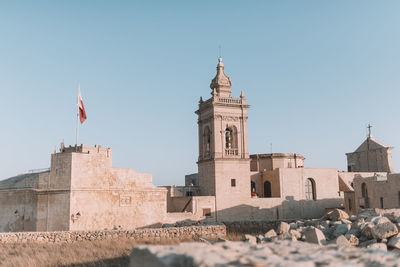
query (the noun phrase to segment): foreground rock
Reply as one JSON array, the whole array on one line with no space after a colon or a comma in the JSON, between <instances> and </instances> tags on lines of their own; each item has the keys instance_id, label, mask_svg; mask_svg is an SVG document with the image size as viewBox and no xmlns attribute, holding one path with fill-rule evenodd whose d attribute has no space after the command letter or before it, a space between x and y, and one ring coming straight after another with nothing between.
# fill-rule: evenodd
<instances>
[{"instance_id":1,"label":"foreground rock","mask_svg":"<svg viewBox=\"0 0 400 267\"><path fill-rule=\"evenodd\" d=\"M336 221L340 221L344 219L349 219L349 215L346 212L339 209L335 209L330 212L326 214L326 218L329 220Z\"/></svg>"},{"instance_id":2,"label":"foreground rock","mask_svg":"<svg viewBox=\"0 0 400 267\"><path fill-rule=\"evenodd\" d=\"M288 233L288 232L290 229L290 225L288 223L284 222L280 222L277 228L277 234L281 234Z\"/></svg>"},{"instance_id":3,"label":"foreground rock","mask_svg":"<svg viewBox=\"0 0 400 267\"><path fill-rule=\"evenodd\" d=\"M204 243L185 243L174 246L153 246L149 245L137 246L133 248L130 259L130 267L143 266L155 266L160 267L175 266L179 267L188 266L200 266L204 267L213 266L345 266L400 266L400 260L396 254L379 250L349 248L341 249L336 246L331 245L327 246L320 246L302 242L280 241L270 243L254 245L244 242L225 242L208 245Z\"/></svg>"},{"instance_id":4,"label":"foreground rock","mask_svg":"<svg viewBox=\"0 0 400 267\"><path fill-rule=\"evenodd\" d=\"M303 241L320 245L335 244L341 247L359 247L380 250L389 250L400 251L400 236L399 232L400 226L400 209L383 210L375 209L364 210L356 216L349 217L343 210L335 209L320 219L302 220L293 221L289 223L282 221L277 222L275 229L271 229L267 232L260 235L253 235L249 234L243 235L242 240L252 244L261 244L280 240Z\"/></svg>"},{"instance_id":5,"label":"foreground rock","mask_svg":"<svg viewBox=\"0 0 400 267\"><path fill-rule=\"evenodd\" d=\"M371 232L374 239L385 239L393 236L397 234L398 232L397 226L389 221L390 222L386 222L378 224L373 227Z\"/></svg>"},{"instance_id":6,"label":"foreground rock","mask_svg":"<svg viewBox=\"0 0 400 267\"><path fill-rule=\"evenodd\" d=\"M322 231L316 228L309 228L305 233L305 241L311 243L317 244L320 245L324 244L326 240L324 235Z\"/></svg>"}]
</instances>

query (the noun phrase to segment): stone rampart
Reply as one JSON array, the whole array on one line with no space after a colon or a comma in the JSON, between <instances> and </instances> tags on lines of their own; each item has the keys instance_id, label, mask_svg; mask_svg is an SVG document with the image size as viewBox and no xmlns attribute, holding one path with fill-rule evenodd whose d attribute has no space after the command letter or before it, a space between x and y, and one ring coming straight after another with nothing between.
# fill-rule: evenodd
<instances>
[{"instance_id":1,"label":"stone rampart","mask_svg":"<svg viewBox=\"0 0 400 267\"><path fill-rule=\"evenodd\" d=\"M26 232L0 233L0 243L56 243L65 242L70 243L80 241L109 240L113 239L126 238L141 242L183 241L196 241L200 238L207 238L214 239L226 237L226 228L224 224L215 223L207 225L180 227L156 228L129 230L110 230L88 231L70 231L48 232Z\"/></svg>"}]
</instances>

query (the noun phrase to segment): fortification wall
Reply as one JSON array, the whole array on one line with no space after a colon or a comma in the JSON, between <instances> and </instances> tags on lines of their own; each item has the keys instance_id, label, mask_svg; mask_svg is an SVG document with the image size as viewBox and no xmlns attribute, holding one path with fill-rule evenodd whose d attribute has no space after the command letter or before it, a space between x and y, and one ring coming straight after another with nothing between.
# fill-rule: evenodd
<instances>
[{"instance_id":1,"label":"fortification wall","mask_svg":"<svg viewBox=\"0 0 400 267\"><path fill-rule=\"evenodd\" d=\"M113 230L91 231L75 231L53 232L26 232L4 233L0 233L0 243L60 243L65 242L69 243L86 240L86 241L103 240L107 240L125 238L132 239L139 242L148 242L173 241L197 241L200 237L214 239L226 237L226 228L224 224L211 224L207 225L182 227L161 228L130 230Z\"/></svg>"},{"instance_id":2,"label":"fortification wall","mask_svg":"<svg viewBox=\"0 0 400 267\"><path fill-rule=\"evenodd\" d=\"M0 209L1 213L0 220L0 232L23 231L36 231L36 218L37 214L36 207L36 196L32 190L13 190L11 191L0 191Z\"/></svg>"},{"instance_id":3,"label":"fortification wall","mask_svg":"<svg viewBox=\"0 0 400 267\"><path fill-rule=\"evenodd\" d=\"M135 190L73 190L71 193L71 216L74 216L76 219L71 218L70 226L69 230L90 230L113 229L116 227L121 227L125 229L129 229L143 227L148 227L156 225L160 225L164 222L167 215L166 198L167 191L162 188L155 188L141 189L139 188Z\"/></svg>"}]
</instances>

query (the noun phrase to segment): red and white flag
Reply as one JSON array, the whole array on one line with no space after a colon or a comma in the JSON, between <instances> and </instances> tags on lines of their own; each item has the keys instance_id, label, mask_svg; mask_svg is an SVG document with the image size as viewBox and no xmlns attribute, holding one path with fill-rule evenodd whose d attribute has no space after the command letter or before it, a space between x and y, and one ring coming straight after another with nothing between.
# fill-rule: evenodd
<instances>
[{"instance_id":1,"label":"red and white flag","mask_svg":"<svg viewBox=\"0 0 400 267\"><path fill-rule=\"evenodd\" d=\"M77 103L79 116L80 120L81 125L87 118L85 110L83 103L83 102L80 90L80 86L79 85L78 94Z\"/></svg>"}]
</instances>

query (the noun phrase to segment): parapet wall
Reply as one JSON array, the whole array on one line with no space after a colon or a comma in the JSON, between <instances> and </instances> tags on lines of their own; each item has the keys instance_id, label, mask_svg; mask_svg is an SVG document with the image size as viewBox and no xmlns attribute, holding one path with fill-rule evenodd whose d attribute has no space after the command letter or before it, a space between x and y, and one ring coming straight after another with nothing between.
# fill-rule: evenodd
<instances>
[{"instance_id":1,"label":"parapet wall","mask_svg":"<svg viewBox=\"0 0 400 267\"><path fill-rule=\"evenodd\" d=\"M114 239L125 238L132 239L139 242L158 242L167 240L170 241L196 241L200 238L207 238L214 239L226 237L226 228L224 224L216 223L214 224L197 226L179 227L142 229L132 230L112 230L90 231L71 231L49 232L26 232L4 233L0 233L0 243L64 243L62 242L70 243L80 241L109 240Z\"/></svg>"}]
</instances>

